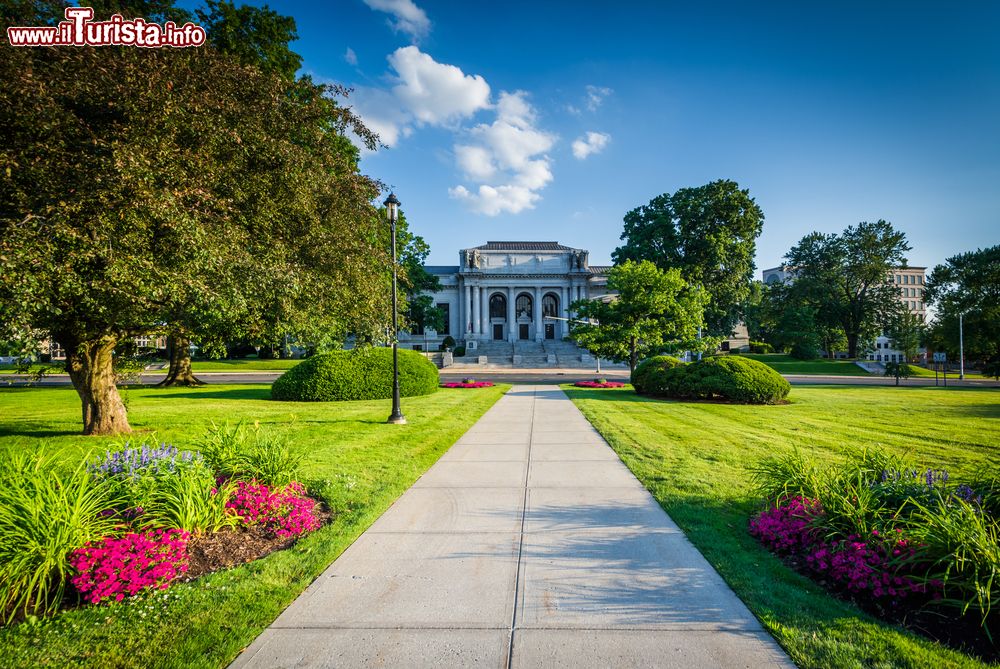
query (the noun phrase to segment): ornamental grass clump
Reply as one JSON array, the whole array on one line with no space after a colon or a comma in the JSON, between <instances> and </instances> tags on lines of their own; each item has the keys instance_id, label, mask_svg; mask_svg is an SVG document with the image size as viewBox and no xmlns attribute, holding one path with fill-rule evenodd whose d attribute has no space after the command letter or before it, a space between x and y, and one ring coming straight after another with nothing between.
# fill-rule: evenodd
<instances>
[{"instance_id":1,"label":"ornamental grass clump","mask_svg":"<svg viewBox=\"0 0 1000 669\"><path fill-rule=\"evenodd\" d=\"M239 481L235 483L235 491L227 506L240 517L242 524L263 527L275 536L283 538L290 538L320 528L320 521L316 513L316 502L305 495L305 491L302 485L295 482L279 488L271 488L265 485L252 482Z\"/></svg>"},{"instance_id":2,"label":"ornamental grass clump","mask_svg":"<svg viewBox=\"0 0 1000 669\"><path fill-rule=\"evenodd\" d=\"M216 531L236 523L236 519L226 506L233 486L217 484L215 473L200 453L181 451L167 444L130 447L127 442L123 448L107 452L104 457L88 466L90 471L114 490L117 503L109 507L105 512L133 529L140 530L161 529L180 529L195 535Z\"/></svg>"},{"instance_id":3,"label":"ornamental grass clump","mask_svg":"<svg viewBox=\"0 0 1000 669\"><path fill-rule=\"evenodd\" d=\"M144 533L131 533L119 538L107 537L74 550L69 559L71 566L78 572L70 581L86 602L96 604L122 600L127 596L133 596L145 589L164 589L180 574L188 570L187 543L191 535L181 530L156 530Z\"/></svg>"},{"instance_id":4,"label":"ornamental grass clump","mask_svg":"<svg viewBox=\"0 0 1000 669\"><path fill-rule=\"evenodd\" d=\"M824 581L861 599L909 610L934 609L962 620L975 620L987 637L996 638L1000 625L996 604L1000 599L1000 523L988 502L995 493L995 477L983 476L968 482L955 482L944 469L918 467L878 449L871 449L841 465L819 469L805 462L798 452L765 461L753 469L753 482L768 504L750 523L749 532L770 550L791 559Z\"/></svg>"},{"instance_id":5,"label":"ornamental grass clump","mask_svg":"<svg viewBox=\"0 0 1000 669\"><path fill-rule=\"evenodd\" d=\"M229 479L254 480L272 486L286 486L296 479L303 456L292 451L287 441L262 428L256 422L251 429L241 422L232 427L228 422L222 425L213 424L199 442L199 448L206 461L217 475Z\"/></svg>"},{"instance_id":6,"label":"ornamental grass clump","mask_svg":"<svg viewBox=\"0 0 1000 669\"><path fill-rule=\"evenodd\" d=\"M83 463L69 473L62 472L55 462L20 453L0 460L0 614L6 624L16 616L53 613L62 601L66 580L73 571L68 558L73 550L114 532L118 521L102 512L118 503L114 487L96 479Z\"/></svg>"}]
</instances>

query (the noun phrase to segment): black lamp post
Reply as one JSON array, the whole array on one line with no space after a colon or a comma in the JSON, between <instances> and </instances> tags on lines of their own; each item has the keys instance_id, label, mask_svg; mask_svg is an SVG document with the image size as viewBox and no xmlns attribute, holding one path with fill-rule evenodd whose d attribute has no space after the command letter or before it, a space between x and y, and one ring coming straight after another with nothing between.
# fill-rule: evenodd
<instances>
[{"instance_id":1,"label":"black lamp post","mask_svg":"<svg viewBox=\"0 0 1000 669\"><path fill-rule=\"evenodd\" d=\"M392 411L386 422L392 424L405 424L406 420L400 409L400 393L398 359L397 293L397 273L396 226L399 207L400 203L394 194L390 193L384 203L391 231L392 245L392 292L393 376Z\"/></svg>"}]
</instances>

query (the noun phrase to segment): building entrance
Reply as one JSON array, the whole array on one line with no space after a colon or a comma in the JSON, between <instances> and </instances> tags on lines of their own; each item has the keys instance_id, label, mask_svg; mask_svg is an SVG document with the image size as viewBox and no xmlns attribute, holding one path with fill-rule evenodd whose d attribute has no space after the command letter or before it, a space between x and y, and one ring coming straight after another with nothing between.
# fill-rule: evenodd
<instances>
[{"instance_id":1,"label":"building entrance","mask_svg":"<svg viewBox=\"0 0 1000 669\"><path fill-rule=\"evenodd\" d=\"M547 323L545 326L545 339L550 340L555 340L555 325L551 323Z\"/></svg>"},{"instance_id":2,"label":"building entrance","mask_svg":"<svg viewBox=\"0 0 1000 669\"><path fill-rule=\"evenodd\" d=\"M529 328L528 324L519 324L519 339L524 340L529 339Z\"/></svg>"},{"instance_id":3,"label":"building entrance","mask_svg":"<svg viewBox=\"0 0 1000 669\"><path fill-rule=\"evenodd\" d=\"M493 339L501 342L504 338L504 328L503 324L493 324Z\"/></svg>"}]
</instances>

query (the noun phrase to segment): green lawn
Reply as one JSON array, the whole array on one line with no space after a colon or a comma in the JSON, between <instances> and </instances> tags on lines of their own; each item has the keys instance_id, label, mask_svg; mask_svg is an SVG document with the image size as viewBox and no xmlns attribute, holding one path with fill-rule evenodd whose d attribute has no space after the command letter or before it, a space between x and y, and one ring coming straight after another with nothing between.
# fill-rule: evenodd
<instances>
[{"instance_id":1,"label":"green lawn","mask_svg":"<svg viewBox=\"0 0 1000 669\"><path fill-rule=\"evenodd\" d=\"M806 375L835 375L868 376L867 372L852 361L846 360L832 360L822 359L806 361L799 360L785 354L742 354L742 356L762 362L773 368L781 374Z\"/></svg>"},{"instance_id":2,"label":"green lawn","mask_svg":"<svg viewBox=\"0 0 1000 669\"><path fill-rule=\"evenodd\" d=\"M300 363L303 359L253 359L217 360L192 360L192 368L195 373L202 372L224 372L283 371L291 368ZM7 366L0 366L0 374L9 374L16 373L18 369ZM62 363L54 363L50 366L60 367L52 373L62 373ZM36 371L47 365L36 364L31 366L31 371ZM159 373L166 374L166 368L158 370L150 370L146 373Z\"/></svg>"},{"instance_id":3,"label":"green lawn","mask_svg":"<svg viewBox=\"0 0 1000 669\"><path fill-rule=\"evenodd\" d=\"M984 664L893 626L882 624L850 605L824 593L818 586L786 567L747 534L747 523L760 502L750 494L747 467L766 457L797 447L809 458L819 461L843 460L846 454L877 444L931 467L946 467L955 475L967 474L1000 456L1000 390L967 388L795 386L788 405L755 407L734 405L662 401L641 398L628 391L575 389L566 385L567 393L650 491L792 657L799 666L820 669L839 667L980 667Z\"/></svg>"},{"instance_id":4,"label":"green lawn","mask_svg":"<svg viewBox=\"0 0 1000 669\"><path fill-rule=\"evenodd\" d=\"M910 365L911 375L915 377L932 378L935 376L934 370L914 365ZM983 375L978 372L973 372L967 370L965 374L965 378L970 379L984 379ZM948 380L956 379L957 381L959 375L957 371L953 371L949 370L948 375ZM939 372L939 378L941 378L941 374Z\"/></svg>"},{"instance_id":5,"label":"green lawn","mask_svg":"<svg viewBox=\"0 0 1000 669\"><path fill-rule=\"evenodd\" d=\"M211 421L256 421L287 436L294 447L305 454L303 479L328 479L338 487L339 513L331 524L299 541L294 547L249 564L120 604L67 611L50 620L0 629L0 664L4 667L68 666L119 667L223 667L252 640L500 397L509 386L470 390L442 390L427 397L403 398L402 408L410 424L394 427L383 423L390 411L390 401L299 403L270 401L268 386L231 385L186 389L133 388L124 392L136 438L154 439L189 448ZM80 436L79 400L73 389L0 389L0 454L32 448L72 466L88 453L97 454L117 440Z\"/></svg>"}]
</instances>

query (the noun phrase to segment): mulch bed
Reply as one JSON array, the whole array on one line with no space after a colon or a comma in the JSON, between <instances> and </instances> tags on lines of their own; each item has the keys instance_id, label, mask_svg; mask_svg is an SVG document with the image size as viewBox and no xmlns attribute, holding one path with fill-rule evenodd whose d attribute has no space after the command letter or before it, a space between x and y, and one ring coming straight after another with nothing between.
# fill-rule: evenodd
<instances>
[{"instance_id":1,"label":"mulch bed","mask_svg":"<svg viewBox=\"0 0 1000 669\"><path fill-rule=\"evenodd\" d=\"M288 548L296 542L299 537L277 537L269 530L259 526L240 526L233 528L227 528L217 533L207 534L191 539L188 544L189 568L179 580L187 582L203 575L241 565L261 558L275 551ZM333 516L328 510L317 508L316 513L322 525L328 524Z\"/></svg>"}]
</instances>

